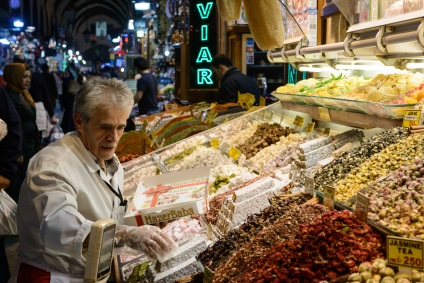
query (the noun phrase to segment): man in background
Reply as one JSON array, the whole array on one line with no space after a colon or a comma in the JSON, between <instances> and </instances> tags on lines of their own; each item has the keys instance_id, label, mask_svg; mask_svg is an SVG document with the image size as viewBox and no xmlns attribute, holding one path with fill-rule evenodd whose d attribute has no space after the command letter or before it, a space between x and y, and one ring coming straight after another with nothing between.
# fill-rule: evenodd
<instances>
[{"instance_id":1,"label":"man in background","mask_svg":"<svg viewBox=\"0 0 424 283\"><path fill-rule=\"evenodd\" d=\"M253 105L258 106L259 104L261 93L259 88L255 80L244 74L239 71L237 67L233 66L232 60L227 56L223 54L218 54L213 58L212 63L212 71L216 74L217 78L220 82L220 86L218 92L218 103L223 104L231 102L236 103L238 102L238 94L250 93L255 96L255 101Z\"/></svg>"}]
</instances>

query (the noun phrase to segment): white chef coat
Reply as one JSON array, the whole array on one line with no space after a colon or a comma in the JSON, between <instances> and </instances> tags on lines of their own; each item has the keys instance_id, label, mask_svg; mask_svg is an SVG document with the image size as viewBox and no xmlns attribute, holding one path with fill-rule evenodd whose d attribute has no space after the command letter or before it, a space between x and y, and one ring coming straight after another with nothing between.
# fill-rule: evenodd
<instances>
[{"instance_id":1,"label":"white chef coat","mask_svg":"<svg viewBox=\"0 0 424 283\"><path fill-rule=\"evenodd\" d=\"M30 160L26 178L21 188L19 199L17 217L18 223L19 246L18 251L22 261L47 270L52 270L75 277L83 277L85 270L86 261L83 255L83 242L89 233L93 222L105 218L112 218L121 223L124 211L119 198L113 194L106 184L108 179L80 140L77 133L67 133L62 139L50 145L42 150ZM123 188L123 169L121 165L109 183L116 191Z\"/></svg>"}]
</instances>

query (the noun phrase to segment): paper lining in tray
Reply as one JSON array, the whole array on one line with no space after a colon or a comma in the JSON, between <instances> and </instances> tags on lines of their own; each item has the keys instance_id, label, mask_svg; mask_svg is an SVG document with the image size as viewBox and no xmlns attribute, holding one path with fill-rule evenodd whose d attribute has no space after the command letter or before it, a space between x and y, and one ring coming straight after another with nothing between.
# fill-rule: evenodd
<instances>
[{"instance_id":1,"label":"paper lining in tray","mask_svg":"<svg viewBox=\"0 0 424 283\"><path fill-rule=\"evenodd\" d=\"M297 94L286 94L274 92L273 95L283 102L289 102L297 104L304 104L314 106L320 106L338 110L358 112L381 117L400 119L404 117L405 110L414 108L415 104L389 104L356 100L344 99L345 98L330 97L312 96Z\"/></svg>"}]
</instances>

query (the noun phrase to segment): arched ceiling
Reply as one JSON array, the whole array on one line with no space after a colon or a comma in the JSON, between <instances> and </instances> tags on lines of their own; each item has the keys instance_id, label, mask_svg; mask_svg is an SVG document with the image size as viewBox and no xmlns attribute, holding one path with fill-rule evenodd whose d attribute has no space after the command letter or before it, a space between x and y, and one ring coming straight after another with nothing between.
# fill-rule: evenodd
<instances>
[{"instance_id":1,"label":"arched ceiling","mask_svg":"<svg viewBox=\"0 0 424 283\"><path fill-rule=\"evenodd\" d=\"M88 24L92 23L99 20L106 21L111 24L116 28L125 29L128 23L128 19L132 17L133 7L131 0L32 0L37 3L39 14L38 20L41 21L40 25L44 27L45 32L50 32L58 26L66 29L70 29L71 35L76 36L81 35L83 31L87 29Z\"/></svg>"}]
</instances>

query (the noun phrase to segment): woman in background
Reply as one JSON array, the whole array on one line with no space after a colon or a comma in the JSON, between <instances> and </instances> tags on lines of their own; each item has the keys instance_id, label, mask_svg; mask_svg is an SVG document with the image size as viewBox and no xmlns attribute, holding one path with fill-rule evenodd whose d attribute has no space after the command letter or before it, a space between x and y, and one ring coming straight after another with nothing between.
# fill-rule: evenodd
<instances>
[{"instance_id":1,"label":"woman in background","mask_svg":"<svg viewBox=\"0 0 424 283\"><path fill-rule=\"evenodd\" d=\"M22 156L18 160L18 170L12 178L9 187L6 191L17 203L18 201L20 187L24 179L30 158L39 150L39 138L38 129L36 123L36 115L35 104L27 88L30 84L31 80L31 72L27 69L25 64L19 63L12 63L5 66L4 71L4 79L7 83L6 90L14 105L20 117L23 137L22 146Z\"/></svg>"}]
</instances>

